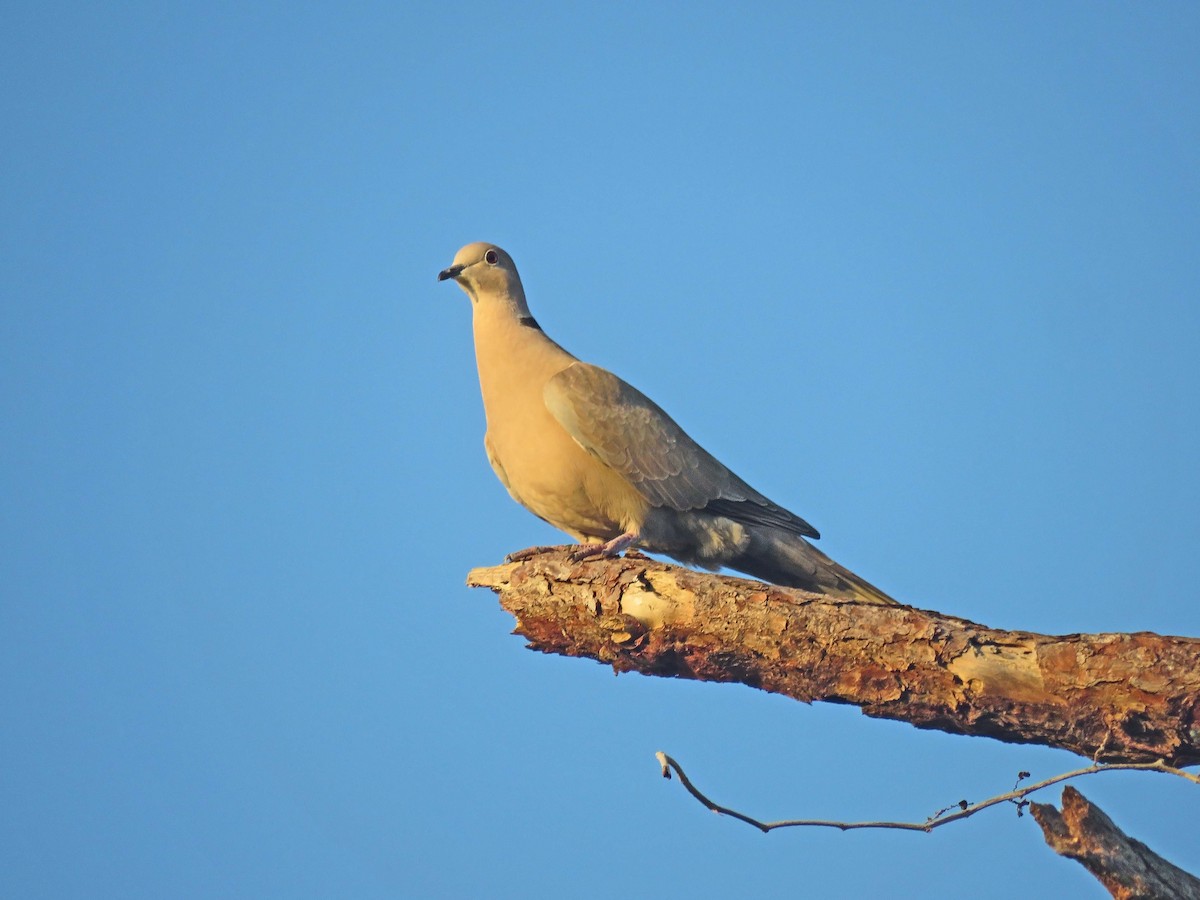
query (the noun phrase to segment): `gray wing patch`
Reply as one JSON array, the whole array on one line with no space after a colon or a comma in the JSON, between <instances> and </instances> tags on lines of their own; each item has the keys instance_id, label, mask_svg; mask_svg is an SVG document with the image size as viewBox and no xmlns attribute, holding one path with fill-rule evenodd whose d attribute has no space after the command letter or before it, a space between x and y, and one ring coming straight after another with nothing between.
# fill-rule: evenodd
<instances>
[{"instance_id":1,"label":"gray wing patch","mask_svg":"<svg viewBox=\"0 0 1200 900\"><path fill-rule=\"evenodd\" d=\"M747 484L694 441L663 410L642 393L606 370L578 361L550 378L544 389L545 404L554 417L581 447L627 479L652 505L681 511L703 510L744 523L770 525L807 537L819 537L818 532L802 519L775 504Z\"/></svg>"}]
</instances>

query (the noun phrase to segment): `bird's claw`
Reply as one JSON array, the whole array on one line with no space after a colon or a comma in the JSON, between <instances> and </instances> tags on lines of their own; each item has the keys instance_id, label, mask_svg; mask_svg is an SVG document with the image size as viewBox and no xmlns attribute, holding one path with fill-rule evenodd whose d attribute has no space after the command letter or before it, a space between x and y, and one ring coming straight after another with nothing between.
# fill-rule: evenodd
<instances>
[{"instance_id":1,"label":"bird's claw","mask_svg":"<svg viewBox=\"0 0 1200 900\"><path fill-rule=\"evenodd\" d=\"M572 562L579 562L596 556L613 557L630 547L637 540L638 534L627 532L605 543L594 544L533 546L507 554L505 558L506 563L522 562L544 553L568 551L568 559Z\"/></svg>"},{"instance_id":2,"label":"bird's claw","mask_svg":"<svg viewBox=\"0 0 1200 900\"><path fill-rule=\"evenodd\" d=\"M538 545L509 553L505 557L505 563L522 562L544 553L553 552L560 552L574 547L576 545Z\"/></svg>"},{"instance_id":3,"label":"bird's claw","mask_svg":"<svg viewBox=\"0 0 1200 900\"><path fill-rule=\"evenodd\" d=\"M603 544L586 544L579 547L568 555L568 559L572 562L579 562L597 556L606 555Z\"/></svg>"},{"instance_id":4,"label":"bird's claw","mask_svg":"<svg viewBox=\"0 0 1200 900\"><path fill-rule=\"evenodd\" d=\"M599 556L609 558L617 556L632 545L637 540L638 536L635 532L626 532L603 544L591 544L583 545L569 555L572 562L578 562L592 557Z\"/></svg>"}]
</instances>

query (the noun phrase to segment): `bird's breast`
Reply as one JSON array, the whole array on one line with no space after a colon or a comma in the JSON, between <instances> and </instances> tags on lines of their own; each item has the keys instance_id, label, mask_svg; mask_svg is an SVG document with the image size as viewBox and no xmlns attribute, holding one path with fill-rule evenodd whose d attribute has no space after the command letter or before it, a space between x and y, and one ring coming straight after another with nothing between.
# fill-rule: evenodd
<instances>
[{"instance_id":1,"label":"bird's breast","mask_svg":"<svg viewBox=\"0 0 1200 900\"><path fill-rule=\"evenodd\" d=\"M488 440L513 497L530 511L579 540L598 539L609 540L639 522L645 502L619 474L605 466L580 447L549 414L536 410L523 409L518 413L496 417L489 414Z\"/></svg>"},{"instance_id":2,"label":"bird's breast","mask_svg":"<svg viewBox=\"0 0 1200 900\"><path fill-rule=\"evenodd\" d=\"M475 339L479 377L487 423L487 441L502 479L515 499L537 515L579 540L611 539L631 528L639 527L648 504L626 480L586 451L564 430L545 405L544 388L549 379L577 360L539 331L506 317L495 316L482 308L476 310Z\"/></svg>"}]
</instances>

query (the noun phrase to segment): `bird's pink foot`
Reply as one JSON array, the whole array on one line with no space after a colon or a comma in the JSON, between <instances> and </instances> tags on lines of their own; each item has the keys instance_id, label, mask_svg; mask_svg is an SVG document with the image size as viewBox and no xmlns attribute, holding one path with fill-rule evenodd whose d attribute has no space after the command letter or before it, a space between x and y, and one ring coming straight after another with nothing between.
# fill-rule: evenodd
<instances>
[{"instance_id":1,"label":"bird's pink foot","mask_svg":"<svg viewBox=\"0 0 1200 900\"><path fill-rule=\"evenodd\" d=\"M578 545L570 544L564 545L544 545L534 546L510 553L505 558L505 563L521 562L541 554L551 552L559 552L573 549Z\"/></svg>"},{"instance_id":2,"label":"bird's pink foot","mask_svg":"<svg viewBox=\"0 0 1200 900\"><path fill-rule=\"evenodd\" d=\"M637 532L627 532L603 544L590 544L582 545L569 556L571 560L577 562L586 559L599 556L606 557L613 557L619 554L634 543L638 537Z\"/></svg>"}]
</instances>

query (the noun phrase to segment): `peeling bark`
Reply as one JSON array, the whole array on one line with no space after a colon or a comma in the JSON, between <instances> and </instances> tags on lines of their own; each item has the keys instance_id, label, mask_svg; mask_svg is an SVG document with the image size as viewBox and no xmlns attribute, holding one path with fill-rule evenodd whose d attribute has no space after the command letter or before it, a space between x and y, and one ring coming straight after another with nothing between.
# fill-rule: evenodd
<instances>
[{"instance_id":1,"label":"peeling bark","mask_svg":"<svg viewBox=\"0 0 1200 900\"><path fill-rule=\"evenodd\" d=\"M564 551L553 551L520 562L470 571L467 584L493 588L531 648L550 653L593 658L623 672L745 684L806 702L820 700L858 705L869 716L907 721L917 727L1062 748L1100 762L1166 762L1177 767L1200 763L1200 639L1162 636L1150 632L1056 636L992 629L958 618L902 606L867 605L741 579L692 571L631 554L623 558L572 563Z\"/></svg>"},{"instance_id":2,"label":"peeling bark","mask_svg":"<svg viewBox=\"0 0 1200 900\"><path fill-rule=\"evenodd\" d=\"M1157 855L1144 844L1125 835L1106 814L1071 786L1063 790L1061 812L1050 804L1031 804L1030 811L1043 830L1048 845L1059 854L1078 861L1100 881L1115 899L1122 900L1163 900L1168 897L1183 900L1200 900L1200 880Z\"/></svg>"}]
</instances>

